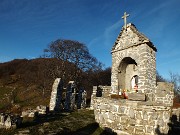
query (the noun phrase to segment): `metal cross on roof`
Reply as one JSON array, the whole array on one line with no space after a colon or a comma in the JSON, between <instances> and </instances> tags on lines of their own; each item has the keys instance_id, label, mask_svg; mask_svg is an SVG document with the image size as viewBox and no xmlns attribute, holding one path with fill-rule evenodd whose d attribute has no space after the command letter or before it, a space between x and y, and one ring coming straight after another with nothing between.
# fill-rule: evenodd
<instances>
[{"instance_id":1,"label":"metal cross on roof","mask_svg":"<svg viewBox=\"0 0 180 135\"><path fill-rule=\"evenodd\" d=\"M124 19L124 26L126 30L127 24L127 17L130 15L125 13L127 12L124 12L124 16L122 16L122 19Z\"/></svg>"}]
</instances>

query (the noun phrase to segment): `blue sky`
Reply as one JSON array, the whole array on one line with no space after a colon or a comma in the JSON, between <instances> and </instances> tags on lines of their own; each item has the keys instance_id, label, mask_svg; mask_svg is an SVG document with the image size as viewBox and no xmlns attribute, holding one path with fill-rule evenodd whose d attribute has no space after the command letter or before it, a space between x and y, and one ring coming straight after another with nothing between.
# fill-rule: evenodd
<instances>
[{"instance_id":1,"label":"blue sky","mask_svg":"<svg viewBox=\"0 0 180 135\"><path fill-rule=\"evenodd\" d=\"M0 0L0 62L5 62L10 60L23 58L32 59L36 58L43 54L43 49L45 49L50 42L60 38L61 39L68 39L77 40L87 45L91 54L97 58L100 61L105 64L106 67L111 66L111 49L123 25L123 21L121 18L125 11L130 14L128 22L135 24L139 31L146 35L154 44L158 48L157 57L157 69L161 75L167 78L169 77L169 71L176 73L180 73L180 7L180 0Z\"/></svg>"}]
</instances>

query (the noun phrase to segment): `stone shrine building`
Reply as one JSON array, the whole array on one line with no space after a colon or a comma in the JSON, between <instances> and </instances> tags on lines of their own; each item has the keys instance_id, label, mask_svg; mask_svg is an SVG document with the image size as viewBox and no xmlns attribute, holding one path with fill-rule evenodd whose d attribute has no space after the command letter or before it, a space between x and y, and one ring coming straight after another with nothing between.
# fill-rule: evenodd
<instances>
[{"instance_id":1,"label":"stone shrine building","mask_svg":"<svg viewBox=\"0 0 180 135\"><path fill-rule=\"evenodd\" d=\"M149 39L139 32L138 31L134 25L130 23L126 27L126 29L124 25L112 49L112 74L111 79L112 93L116 93L121 90L128 90L132 92L134 91L134 87L135 83L132 83L136 81L136 85L138 85L138 93L145 93L150 100L152 100L152 93L155 93L156 81L156 56L155 56L157 49Z\"/></svg>"},{"instance_id":2,"label":"stone shrine building","mask_svg":"<svg viewBox=\"0 0 180 135\"><path fill-rule=\"evenodd\" d=\"M124 134L135 135L143 134L144 135L167 134L169 130L168 124L172 115L172 110L174 94L173 89L173 84L169 83L161 82L156 82L156 55L157 49L149 39L144 35L138 31L134 24L126 24L126 17L129 16L125 13L123 17L125 23L112 48L112 61L111 86L93 86L93 93L91 97L91 107L94 111L96 121L100 124L101 127L110 129L120 135ZM97 91L102 91L101 97L97 96Z\"/></svg>"}]
</instances>

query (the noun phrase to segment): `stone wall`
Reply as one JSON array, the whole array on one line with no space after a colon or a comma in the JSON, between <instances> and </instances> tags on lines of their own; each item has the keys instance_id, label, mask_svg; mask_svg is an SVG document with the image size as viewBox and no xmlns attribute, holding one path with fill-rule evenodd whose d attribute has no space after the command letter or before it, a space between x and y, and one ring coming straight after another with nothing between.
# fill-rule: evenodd
<instances>
[{"instance_id":1,"label":"stone wall","mask_svg":"<svg viewBox=\"0 0 180 135\"><path fill-rule=\"evenodd\" d=\"M180 121L180 108L173 108L172 111L172 117L173 115L177 117L176 121L177 120L179 123Z\"/></svg>"},{"instance_id":2,"label":"stone wall","mask_svg":"<svg viewBox=\"0 0 180 135\"><path fill-rule=\"evenodd\" d=\"M101 127L105 128L109 128L111 129L118 134L122 135L123 134L137 135L142 134L146 135L163 134L167 134L171 127L169 124L172 123L172 117L176 117L176 121L179 121L180 109L172 109L173 100L174 94L172 90L171 92L172 84L162 82L158 82L157 88L155 93L154 94L156 100L152 101L134 101L126 99L115 99L111 98L111 93L109 93L109 92L111 88L110 86L99 86L101 87L94 86L93 88L93 92L91 100L91 109L94 109L95 118L98 123L99 123ZM96 97L96 94L98 89L102 89L102 96L100 97ZM162 93L163 89L169 91L167 92Z\"/></svg>"},{"instance_id":3,"label":"stone wall","mask_svg":"<svg viewBox=\"0 0 180 135\"><path fill-rule=\"evenodd\" d=\"M94 109L95 117L96 121L100 124L101 127L107 127L111 129L115 132L119 134L125 133L123 134L138 135L140 134L147 135L162 133L167 134L169 129L168 123L170 122L169 119L171 115L171 107L168 107L153 105L146 102L131 101L127 100L122 100L99 97L97 97L94 101Z\"/></svg>"},{"instance_id":4,"label":"stone wall","mask_svg":"<svg viewBox=\"0 0 180 135\"><path fill-rule=\"evenodd\" d=\"M95 102L96 98L96 94L98 89L101 89L102 91L102 97L109 97L110 95L109 91L111 90L111 86L93 86L93 91L91 96L91 100L90 109L94 109L94 104L96 101Z\"/></svg>"},{"instance_id":5,"label":"stone wall","mask_svg":"<svg viewBox=\"0 0 180 135\"><path fill-rule=\"evenodd\" d=\"M165 106L173 106L174 92L174 84L166 82L157 82L157 86L156 91L154 94L154 102L158 103Z\"/></svg>"}]
</instances>

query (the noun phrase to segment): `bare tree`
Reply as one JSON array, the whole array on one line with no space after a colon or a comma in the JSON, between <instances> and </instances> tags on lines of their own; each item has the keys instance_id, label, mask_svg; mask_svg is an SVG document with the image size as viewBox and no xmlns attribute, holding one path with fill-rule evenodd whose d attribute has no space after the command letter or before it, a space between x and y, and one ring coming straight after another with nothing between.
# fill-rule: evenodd
<instances>
[{"instance_id":1,"label":"bare tree","mask_svg":"<svg viewBox=\"0 0 180 135\"><path fill-rule=\"evenodd\" d=\"M90 54L88 49L84 44L77 41L69 40L58 39L58 40L51 42L47 49L46 49L43 51L47 54L43 54L47 57L56 58L62 60L62 65L61 65L64 76L66 75L66 71L69 67L67 66L67 62L73 63L73 67L72 76L71 78L77 80L79 77L80 79L80 74L83 72L85 72L91 69L92 70L97 70L102 68L102 64L94 57Z\"/></svg>"},{"instance_id":2,"label":"bare tree","mask_svg":"<svg viewBox=\"0 0 180 135\"><path fill-rule=\"evenodd\" d=\"M176 95L180 93L180 75L178 73L174 73L170 72L170 83L171 81L174 85L174 91Z\"/></svg>"},{"instance_id":3,"label":"bare tree","mask_svg":"<svg viewBox=\"0 0 180 135\"><path fill-rule=\"evenodd\" d=\"M156 82L167 82L167 80L160 75L158 71L156 71Z\"/></svg>"}]
</instances>

